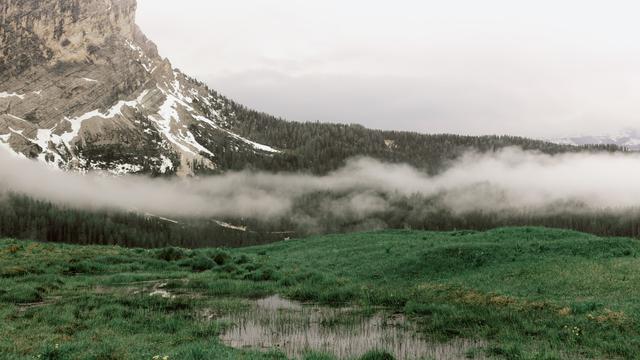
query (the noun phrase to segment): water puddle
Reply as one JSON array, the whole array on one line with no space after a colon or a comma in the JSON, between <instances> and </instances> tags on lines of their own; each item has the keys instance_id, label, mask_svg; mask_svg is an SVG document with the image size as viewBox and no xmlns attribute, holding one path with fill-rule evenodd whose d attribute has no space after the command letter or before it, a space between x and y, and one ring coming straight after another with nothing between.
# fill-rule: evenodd
<instances>
[{"instance_id":1,"label":"water puddle","mask_svg":"<svg viewBox=\"0 0 640 360\"><path fill-rule=\"evenodd\" d=\"M372 350L384 350L392 354L399 360L435 359L440 360L464 359L467 351L482 346L480 342L465 340L458 340L446 343L437 343L428 341L419 336L412 324L400 315L386 315L381 312L374 315L367 315L358 309L350 308L337 309L308 305L304 305L275 296L254 302L250 308L243 312L227 316L221 320L232 324L221 337L224 343L235 348L249 348L263 350L279 349L289 357L299 358L310 351L331 354L341 359L351 359L359 357Z\"/></svg>"}]
</instances>

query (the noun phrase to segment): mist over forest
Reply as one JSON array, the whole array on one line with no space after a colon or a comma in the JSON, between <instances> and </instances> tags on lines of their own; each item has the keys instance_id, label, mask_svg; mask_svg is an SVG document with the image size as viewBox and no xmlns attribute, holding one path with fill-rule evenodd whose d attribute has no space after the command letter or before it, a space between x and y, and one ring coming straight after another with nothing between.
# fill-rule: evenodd
<instances>
[{"instance_id":1,"label":"mist over forest","mask_svg":"<svg viewBox=\"0 0 640 360\"><path fill-rule=\"evenodd\" d=\"M632 153L574 153L550 155L511 147L489 153L468 152L442 172L432 175L405 164L394 164L363 157L350 159L345 167L321 176L299 173L272 173L248 170L221 175L195 178L155 178L131 175L115 177L97 173L80 174L62 171L12 156L0 155L1 177L5 209L25 204L8 200L19 196L77 213L126 214L143 222L165 220L161 227L179 227L185 233L197 230L191 242L206 245L214 236L204 234L227 224L224 238L217 237L214 243L233 245L237 238L251 238L250 243L269 242L289 236L393 228L405 228L435 230L482 229L506 225L539 225L570 228L606 235L638 236L636 200L640 194L640 169L640 155ZM5 234L15 236L32 236L31 225L9 231L8 227L15 227L6 215ZM34 237L50 241L57 237L40 233ZM135 243L146 247L144 240L138 239ZM189 236L181 236L178 245ZM43 227L57 227L52 224Z\"/></svg>"}]
</instances>

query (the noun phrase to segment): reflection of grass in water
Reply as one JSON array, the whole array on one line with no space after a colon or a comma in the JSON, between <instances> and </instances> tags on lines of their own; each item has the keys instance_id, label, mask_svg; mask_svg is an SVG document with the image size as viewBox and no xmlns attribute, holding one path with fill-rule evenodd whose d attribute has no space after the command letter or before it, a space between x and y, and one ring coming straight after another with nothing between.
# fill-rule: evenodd
<instances>
[{"instance_id":1,"label":"reflection of grass in water","mask_svg":"<svg viewBox=\"0 0 640 360\"><path fill-rule=\"evenodd\" d=\"M300 357L310 350L324 352L343 358L352 358L363 355L373 349L384 349L399 359L421 359L427 357L437 357L442 360L461 358L467 349L478 344L463 342L444 344L432 343L421 338L414 327L410 326L402 316L387 314L379 310L375 312L370 309L362 309L357 307L343 308L332 308L313 305L302 306L283 301L276 296L257 302L250 308L243 312L232 314L224 322L235 324L228 328L222 337L226 344L240 348L246 347L261 348L278 348L292 357Z\"/></svg>"},{"instance_id":2,"label":"reflection of grass in water","mask_svg":"<svg viewBox=\"0 0 640 360\"><path fill-rule=\"evenodd\" d=\"M365 321L369 318L363 313L354 310L339 314L332 314L322 318L320 322L320 326L328 328L337 327L346 327L350 325L355 325L363 321Z\"/></svg>"}]
</instances>

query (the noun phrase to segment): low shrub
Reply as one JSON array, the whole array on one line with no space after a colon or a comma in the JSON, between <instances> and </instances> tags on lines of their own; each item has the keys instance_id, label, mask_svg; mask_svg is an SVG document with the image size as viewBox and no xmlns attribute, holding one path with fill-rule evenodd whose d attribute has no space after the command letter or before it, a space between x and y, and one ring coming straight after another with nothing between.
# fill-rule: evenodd
<instances>
[{"instance_id":1,"label":"low shrub","mask_svg":"<svg viewBox=\"0 0 640 360\"><path fill-rule=\"evenodd\" d=\"M101 263L107 265L116 265L129 264L137 261L138 260L132 257L121 255L111 255L109 256L100 256L96 258L95 259L96 262Z\"/></svg>"},{"instance_id":2,"label":"low shrub","mask_svg":"<svg viewBox=\"0 0 640 360\"><path fill-rule=\"evenodd\" d=\"M100 274L106 272L106 267L104 264L98 263L89 260L85 260L77 263L68 265L66 269L62 272L66 275L87 274Z\"/></svg>"},{"instance_id":3,"label":"low shrub","mask_svg":"<svg viewBox=\"0 0 640 360\"><path fill-rule=\"evenodd\" d=\"M241 255L235 258L235 260L234 260L237 265L241 265L249 263L251 260L251 258L244 254Z\"/></svg>"},{"instance_id":4,"label":"low shrub","mask_svg":"<svg viewBox=\"0 0 640 360\"><path fill-rule=\"evenodd\" d=\"M280 279L280 274L274 270L269 268L261 269L249 273L245 275L245 279L258 282L259 281L276 281Z\"/></svg>"},{"instance_id":5,"label":"low shrub","mask_svg":"<svg viewBox=\"0 0 640 360\"><path fill-rule=\"evenodd\" d=\"M260 266L254 263L247 263L249 264L245 264L244 267L245 270L251 272L256 271Z\"/></svg>"},{"instance_id":6,"label":"low shrub","mask_svg":"<svg viewBox=\"0 0 640 360\"><path fill-rule=\"evenodd\" d=\"M189 254L186 250L180 248L172 247L168 247L157 250L155 256L159 259L167 261L176 261L181 260L187 258Z\"/></svg>"},{"instance_id":7,"label":"low shrub","mask_svg":"<svg viewBox=\"0 0 640 360\"><path fill-rule=\"evenodd\" d=\"M217 264L221 266L227 264L231 259L231 255L227 252L223 250L217 249L210 256L213 261Z\"/></svg>"},{"instance_id":8,"label":"low shrub","mask_svg":"<svg viewBox=\"0 0 640 360\"><path fill-rule=\"evenodd\" d=\"M209 270L216 267L216 263L210 258L203 255L197 255L197 256L183 260L178 265L185 267L189 267L192 271L197 272L201 272Z\"/></svg>"},{"instance_id":9,"label":"low shrub","mask_svg":"<svg viewBox=\"0 0 640 360\"><path fill-rule=\"evenodd\" d=\"M228 264L223 266L222 265L221 269L223 272L231 274L232 273L236 273L240 270L239 269L236 265L232 264Z\"/></svg>"},{"instance_id":10,"label":"low shrub","mask_svg":"<svg viewBox=\"0 0 640 360\"><path fill-rule=\"evenodd\" d=\"M377 350L369 352L360 358L360 360L395 360L395 357L389 353L385 351L382 351Z\"/></svg>"},{"instance_id":11,"label":"low shrub","mask_svg":"<svg viewBox=\"0 0 640 360\"><path fill-rule=\"evenodd\" d=\"M284 276L278 281L278 285L281 286L286 287L290 287L296 284L295 280L290 276Z\"/></svg>"}]
</instances>

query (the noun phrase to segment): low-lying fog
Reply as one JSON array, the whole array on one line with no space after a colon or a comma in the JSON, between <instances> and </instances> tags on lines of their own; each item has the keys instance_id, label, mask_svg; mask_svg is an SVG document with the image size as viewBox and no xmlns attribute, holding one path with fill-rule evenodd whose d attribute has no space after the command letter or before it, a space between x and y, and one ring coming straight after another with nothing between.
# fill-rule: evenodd
<instances>
[{"instance_id":1,"label":"low-lying fog","mask_svg":"<svg viewBox=\"0 0 640 360\"><path fill-rule=\"evenodd\" d=\"M113 177L97 174L82 174L58 171L39 163L18 158L5 152L0 152L0 185L2 189L25 194L37 198L80 208L109 208L136 211L166 216L201 216L266 219L290 215L295 199L318 192L341 193L340 199L327 204L327 210L335 212L347 211L361 215L382 211L389 205L384 194L442 196L443 204L455 212L479 210L537 209L561 201L575 201L593 208L613 208L634 207L640 205L640 154L563 154L554 156L508 148L495 153L485 154L469 153L457 161L447 170L436 176L431 176L408 165L384 163L370 158L352 159L342 168L325 176L314 176L298 174L274 174L246 171L195 179L152 179L140 176Z\"/></svg>"}]
</instances>

